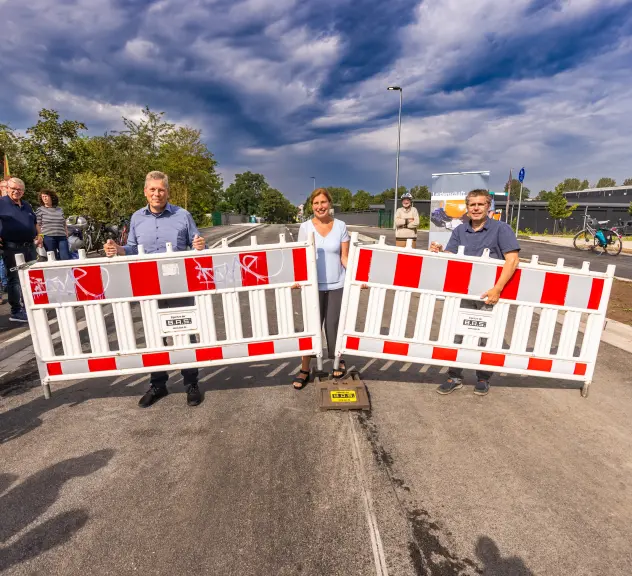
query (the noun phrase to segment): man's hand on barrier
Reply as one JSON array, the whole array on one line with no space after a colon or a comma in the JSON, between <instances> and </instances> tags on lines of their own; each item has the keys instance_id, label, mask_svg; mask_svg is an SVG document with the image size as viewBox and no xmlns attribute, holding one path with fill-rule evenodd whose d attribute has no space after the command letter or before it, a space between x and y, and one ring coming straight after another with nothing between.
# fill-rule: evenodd
<instances>
[{"instance_id":1,"label":"man's hand on barrier","mask_svg":"<svg viewBox=\"0 0 632 576\"><path fill-rule=\"evenodd\" d=\"M116 255L124 255L125 253L124 249L120 246L115 243L112 239L108 239L106 243L104 244L103 249L107 257L112 257Z\"/></svg>"},{"instance_id":2,"label":"man's hand on barrier","mask_svg":"<svg viewBox=\"0 0 632 576\"><path fill-rule=\"evenodd\" d=\"M443 246L439 243L432 241L429 249L431 252L438 253L443 251Z\"/></svg>"},{"instance_id":3,"label":"man's hand on barrier","mask_svg":"<svg viewBox=\"0 0 632 576\"><path fill-rule=\"evenodd\" d=\"M203 250L205 247L205 239L202 237L196 234L193 239L192 243L192 247L196 250Z\"/></svg>"},{"instance_id":4,"label":"man's hand on barrier","mask_svg":"<svg viewBox=\"0 0 632 576\"><path fill-rule=\"evenodd\" d=\"M501 294L501 290L495 287L486 292L480 297L485 300L485 304L492 305L496 304L499 300Z\"/></svg>"},{"instance_id":5,"label":"man's hand on barrier","mask_svg":"<svg viewBox=\"0 0 632 576\"><path fill-rule=\"evenodd\" d=\"M292 291L293 290L296 290L301 288L300 284L298 283L296 283L291 286Z\"/></svg>"}]
</instances>

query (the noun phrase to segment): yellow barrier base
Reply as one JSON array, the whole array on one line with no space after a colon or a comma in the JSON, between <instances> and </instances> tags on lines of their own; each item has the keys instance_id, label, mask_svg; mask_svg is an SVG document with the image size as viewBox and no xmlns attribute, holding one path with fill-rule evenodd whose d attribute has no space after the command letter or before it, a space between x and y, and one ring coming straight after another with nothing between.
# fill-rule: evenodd
<instances>
[{"instance_id":1,"label":"yellow barrier base","mask_svg":"<svg viewBox=\"0 0 632 576\"><path fill-rule=\"evenodd\" d=\"M318 374L315 379L315 383L317 391L320 410L342 410L346 411L351 410L370 410L370 402L366 386L359 376L358 372L351 372L346 375L344 379L334 379L327 375Z\"/></svg>"}]
</instances>

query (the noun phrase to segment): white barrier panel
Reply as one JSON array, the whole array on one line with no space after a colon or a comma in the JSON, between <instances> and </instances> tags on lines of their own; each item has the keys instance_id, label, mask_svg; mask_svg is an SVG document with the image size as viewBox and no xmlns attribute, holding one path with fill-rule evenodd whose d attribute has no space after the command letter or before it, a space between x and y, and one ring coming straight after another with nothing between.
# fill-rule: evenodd
<instances>
[{"instance_id":1,"label":"white barrier panel","mask_svg":"<svg viewBox=\"0 0 632 576\"><path fill-rule=\"evenodd\" d=\"M54 381L209 366L245 362L253 359L277 359L314 354L322 367L322 344L314 241L286 243L282 234L279 244L257 246L254 236L250 247L229 248L225 239L221 248L201 251L173 252L169 243L165 254L144 255L140 246L138 256L86 259L83 250L79 260L55 261L53 253L49 253L49 261L21 268L19 273L36 356L45 393L50 394L49 382ZM160 306L160 300L182 299L177 308ZM59 340L54 339L49 322L57 319Z\"/></svg>"},{"instance_id":2,"label":"white barrier panel","mask_svg":"<svg viewBox=\"0 0 632 576\"><path fill-rule=\"evenodd\" d=\"M488 257L466 257L461 252L457 255L386 246L382 236L378 244L360 245L354 232L351 242L340 324L336 348L336 362L345 353L362 356L517 374L526 374L584 382L583 395L587 394L589 384L592 379L615 269L612 264L606 273L591 272L587 261L581 269L564 267L562 258L555 267L539 265L536 255L530 263L521 263L502 293L500 301L490 311L461 308L462 299L481 302L480 295L494 286L502 270L503 262Z\"/></svg>"}]
</instances>

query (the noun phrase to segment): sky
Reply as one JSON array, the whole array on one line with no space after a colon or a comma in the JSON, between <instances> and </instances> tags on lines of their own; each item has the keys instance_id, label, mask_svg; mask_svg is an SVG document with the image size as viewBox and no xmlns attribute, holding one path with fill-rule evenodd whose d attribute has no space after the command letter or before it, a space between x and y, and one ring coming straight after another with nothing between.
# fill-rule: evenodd
<instances>
[{"instance_id":1,"label":"sky","mask_svg":"<svg viewBox=\"0 0 632 576\"><path fill-rule=\"evenodd\" d=\"M632 174L632 0L35 0L0 0L1 39L0 44L0 121L20 131L35 123L40 108L54 108L65 118L84 121L91 135L122 128L121 117L138 118L144 105L166 113L167 120L200 128L227 185L237 172L262 172L270 183L297 204L311 192L313 175L317 186L344 186L376 193L395 184L398 93L386 91L389 84L403 87L400 185L431 184L431 173L490 169L490 189L501 190L511 168L526 167L525 184L535 193L569 177L587 178L593 184L604 175L620 182Z\"/></svg>"}]
</instances>

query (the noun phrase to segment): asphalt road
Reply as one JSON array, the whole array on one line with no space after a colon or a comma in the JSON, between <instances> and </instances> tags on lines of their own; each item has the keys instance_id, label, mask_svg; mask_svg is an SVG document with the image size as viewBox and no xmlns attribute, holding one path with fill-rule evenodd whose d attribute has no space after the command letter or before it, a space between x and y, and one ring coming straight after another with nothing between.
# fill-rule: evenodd
<instances>
[{"instance_id":1,"label":"asphalt road","mask_svg":"<svg viewBox=\"0 0 632 576\"><path fill-rule=\"evenodd\" d=\"M590 252L579 251L573 248L549 244L539 241L533 241L520 239L521 257L530 258L534 255L539 255L539 262L555 264L558 258L564 258L566 266L581 268L584 261L590 261L590 269L600 272L605 272L608 264L616 264L616 276L632 280L632 256L623 253L617 256L601 255ZM395 232L391 229L386 229L370 227L363 227L349 226L348 229L376 239L384 235L388 244L395 244ZM428 246L428 232L420 231L417 244L420 249Z\"/></svg>"},{"instance_id":2,"label":"asphalt road","mask_svg":"<svg viewBox=\"0 0 632 576\"><path fill-rule=\"evenodd\" d=\"M177 374L170 381L171 394L146 411L136 406L147 377L89 380L55 385L51 400L43 399L31 363L0 399L0 572L13 575L153 574L160 575L447 575L486 574L497 576L554 575L627 575L631 573L632 505L630 438L632 434L632 356L603 343L590 397L583 400L574 384L528 377L497 377L487 398L473 397L470 380L464 389L444 398L433 391L444 377L437 368L349 357L369 386L373 411L363 415L318 411L313 385L298 393L289 386L297 361L254 363L203 370L201 377L205 400L201 406L188 409ZM260 244L276 241L283 227L270 226L256 232Z\"/></svg>"}]
</instances>

